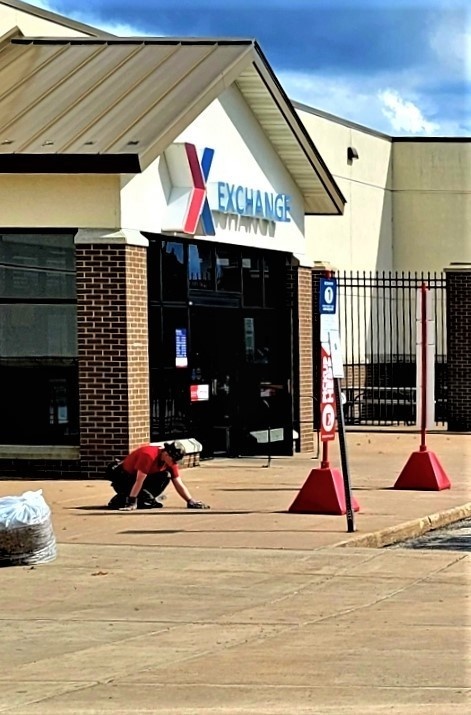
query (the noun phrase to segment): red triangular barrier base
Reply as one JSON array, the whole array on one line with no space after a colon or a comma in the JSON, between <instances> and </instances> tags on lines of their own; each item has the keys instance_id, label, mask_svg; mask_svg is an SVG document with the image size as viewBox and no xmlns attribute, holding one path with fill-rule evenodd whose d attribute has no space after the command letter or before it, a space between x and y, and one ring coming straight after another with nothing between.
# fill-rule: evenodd
<instances>
[{"instance_id":1,"label":"red triangular barrier base","mask_svg":"<svg viewBox=\"0 0 471 715\"><path fill-rule=\"evenodd\" d=\"M316 468L311 471L296 498L289 508L289 512L302 513L310 513L336 515L342 515L346 513L345 489L342 475L339 469L325 468ZM359 511L360 507L356 500L352 495L352 506L355 511Z\"/></svg>"},{"instance_id":2,"label":"red triangular barrier base","mask_svg":"<svg viewBox=\"0 0 471 715\"><path fill-rule=\"evenodd\" d=\"M451 483L437 456L431 451L425 450L413 452L393 487L396 489L423 490L432 490L436 491L451 488Z\"/></svg>"}]
</instances>

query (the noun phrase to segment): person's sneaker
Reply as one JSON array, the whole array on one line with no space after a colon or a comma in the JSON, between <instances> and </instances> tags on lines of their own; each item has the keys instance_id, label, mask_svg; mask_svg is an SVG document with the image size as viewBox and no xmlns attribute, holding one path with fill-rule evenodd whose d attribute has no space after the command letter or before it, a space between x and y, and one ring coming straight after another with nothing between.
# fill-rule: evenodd
<instances>
[{"instance_id":1,"label":"person's sneaker","mask_svg":"<svg viewBox=\"0 0 471 715\"><path fill-rule=\"evenodd\" d=\"M152 502L147 501L140 504L138 506L139 509L150 509L163 508L164 505L160 502L156 500Z\"/></svg>"}]
</instances>

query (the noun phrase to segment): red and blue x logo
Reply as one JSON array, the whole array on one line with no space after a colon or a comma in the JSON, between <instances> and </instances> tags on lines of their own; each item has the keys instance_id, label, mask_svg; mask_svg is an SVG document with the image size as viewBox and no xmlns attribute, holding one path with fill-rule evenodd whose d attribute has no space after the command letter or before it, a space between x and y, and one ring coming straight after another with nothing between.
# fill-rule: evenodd
<instances>
[{"instance_id":1,"label":"red and blue x logo","mask_svg":"<svg viewBox=\"0 0 471 715\"><path fill-rule=\"evenodd\" d=\"M192 235L201 235L214 236L216 232L207 196L207 182L214 155L214 149L205 148L200 161L195 144L185 143L171 145L166 151L165 154L170 176L173 186L169 202L168 230L180 231Z\"/></svg>"},{"instance_id":2,"label":"red and blue x logo","mask_svg":"<svg viewBox=\"0 0 471 715\"><path fill-rule=\"evenodd\" d=\"M201 219L203 231L204 235L215 235L215 229L211 210L208 203L206 186L214 155L214 149L205 148L200 162L195 145L191 144L185 144L186 152L194 186L191 195L187 218L184 227L184 231L188 233L195 234L199 220Z\"/></svg>"}]
</instances>

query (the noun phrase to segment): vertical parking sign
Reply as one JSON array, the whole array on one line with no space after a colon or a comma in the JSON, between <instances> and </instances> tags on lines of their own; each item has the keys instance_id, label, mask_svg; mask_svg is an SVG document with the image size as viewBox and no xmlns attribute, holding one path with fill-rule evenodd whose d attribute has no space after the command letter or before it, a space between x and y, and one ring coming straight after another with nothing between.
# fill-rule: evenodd
<instances>
[{"instance_id":1,"label":"vertical parking sign","mask_svg":"<svg viewBox=\"0 0 471 715\"><path fill-rule=\"evenodd\" d=\"M321 352L321 402L320 406L321 428L321 442L330 441L335 439L336 410L335 409L335 388L331 357L329 351L322 345Z\"/></svg>"},{"instance_id":2,"label":"vertical parking sign","mask_svg":"<svg viewBox=\"0 0 471 715\"><path fill-rule=\"evenodd\" d=\"M333 368L333 341L331 341L331 333L338 329L337 302L337 283L335 278L321 278L320 282L319 299L320 324L321 332L321 385L320 416L321 428L320 432L321 442L335 440L336 413L335 396L335 372Z\"/></svg>"},{"instance_id":3,"label":"vertical parking sign","mask_svg":"<svg viewBox=\"0 0 471 715\"><path fill-rule=\"evenodd\" d=\"M320 314L322 315L335 314L337 310L337 284L335 279L320 278Z\"/></svg>"}]
</instances>

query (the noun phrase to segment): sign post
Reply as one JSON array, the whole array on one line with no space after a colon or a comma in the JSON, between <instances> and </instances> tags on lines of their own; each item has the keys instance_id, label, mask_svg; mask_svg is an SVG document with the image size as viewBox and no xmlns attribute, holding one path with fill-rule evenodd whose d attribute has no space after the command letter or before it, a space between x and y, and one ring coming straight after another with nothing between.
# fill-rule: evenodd
<instances>
[{"instance_id":1,"label":"sign post","mask_svg":"<svg viewBox=\"0 0 471 715\"><path fill-rule=\"evenodd\" d=\"M341 380L344 376L343 364L337 307L337 283L334 277L321 279L320 284L321 342L322 366L321 417L321 438L324 444L330 439L335 439L335 416L337 421L345 501L347 525L348 532L355 532L355 524L353 503L349 471L341 388ZM324 401L324 363L327 353L329 357L333 403L333 407ZM331 416L334 423L329 433L324 424L326 419L330 423Z\"/></svg>"},{"instance_id":2,"label":"sign post","mask_svg":"<svg viewBox=\"0 0 471 715\"><path fill-rule=\"evenodd\" d=\"M394 485L394 489L407 489L435 491L451 488L451 482L436 454L428 449L426 443L426 434L428 422L433 419L433 384L430 386L430 375L434 375L428 365L434 361L434 326L431 312L429 290L423 283L418 297L417 316L418 349L418 386L418 418L420 415L420 449L411 454Z\"/></svg>"},{"instance_id":3,"label":"sign post","mask_svg":"<svg viewBox=\"0 0 471 715\"><path fill-rule=\"evenodd\" d=\"M335 377L335 392L337 411L339 441L345 497L347 530L350 533L355 531L355 522L350 480L347 451L345 435L345 427L341 392L340 379Z\"/></svg>"}]
</instances>

